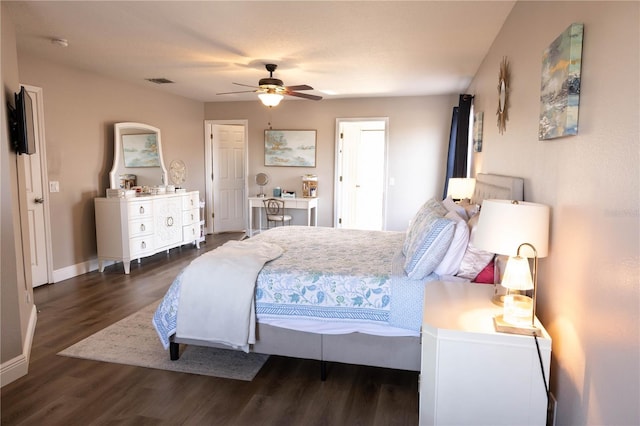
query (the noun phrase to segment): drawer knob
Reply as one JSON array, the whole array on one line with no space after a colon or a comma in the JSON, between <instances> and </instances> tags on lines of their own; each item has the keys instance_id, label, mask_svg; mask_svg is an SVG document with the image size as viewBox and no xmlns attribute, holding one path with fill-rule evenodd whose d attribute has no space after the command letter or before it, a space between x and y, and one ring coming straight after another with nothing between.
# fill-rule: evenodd
<instances>
[{"instance_id":1,"label":"drawer knob","mask_svg":"<svg viewBox=\"0 0 640 426\"><path fill-rule=\"evenodd\" d=\"M144 224L141 224L140 227L140 231L145 231L145 229L146 229Z\"/></svg>"},{"instance_id":2,"label":"drawer knob","mask_svg":"<svg viewBox=\"0 0 640 426\"><path fill-rule=\"evenodd\" d=\"M145 211L144 206L140 206L139 211L140 214L144 214Z\"/></svg>"},{"instance_id":3,"label":"drawer knob","mask_svg":"<svg viewBox=\"0 0 640 426\"><path fill-rule=\"evenodd\" d=\"M143 241L141 243L141 248L144 249L146 248L146 243L147 242Z\"/></svg>"},{"instance_id":4,"label":"drawer knob","mask_svg":"<svg viewBox=\"0 0 640 426\"><path fill-rule=\"evenodd\" d=\"M166 221L166 225L169 227L173 226L174 222L174 219L171 217L167 217Z\"/></svg>"}]
</instances>

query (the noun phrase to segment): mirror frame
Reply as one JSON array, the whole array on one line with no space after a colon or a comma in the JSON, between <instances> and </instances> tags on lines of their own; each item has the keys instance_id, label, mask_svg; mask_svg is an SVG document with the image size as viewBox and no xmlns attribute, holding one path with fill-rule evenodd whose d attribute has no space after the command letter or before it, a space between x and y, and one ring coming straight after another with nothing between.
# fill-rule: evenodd
<instances>
[{"instance_id":1,"label":"mirror frame","mask_svg":"<svg viewBox=\"0 0 640 426\"><path fill-rule=\"evenodd\" d=\"M124 174L124 170L129 169L133 171L143 169L141 168L128 168L124 165L124 161L122 145L122 135L134 134L155 133L157 137L157 145L159 157L161 173L160 180L160 185L165 185L169 182L167 169L164 163L160 129L153 126L142 123L130 122L114 123L114 152L113 165L111 171L109 172L110 188L118 190L120 182L119 175ZM138 182L138 186L146 185L150 186L154 185L143 182Z\"/></svg>"}]
</instances>

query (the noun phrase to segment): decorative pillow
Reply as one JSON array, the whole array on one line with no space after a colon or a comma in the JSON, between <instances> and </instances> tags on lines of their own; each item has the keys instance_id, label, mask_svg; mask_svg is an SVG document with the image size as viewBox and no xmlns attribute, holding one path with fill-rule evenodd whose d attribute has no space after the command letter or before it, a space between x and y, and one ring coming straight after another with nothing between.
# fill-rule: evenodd
<instances>
[{"instance_id":1,"label":"decorative pillow","mask_svg":"<svg viewBox=\"0 0 640 426\"><path fill-rule=\"evenodd\" d=\"M476 283L491 284L495 283L494 282L494 261L492 260L472 281Z\"/></svg>"},{"instance_id":2,"label":"decorative pillow","mask_svg":"<svg viewBox=\"0 0 640 426\"><path fill-rule=\"evenodd\" d=\"M472 280L489 264L494 257L494 253L487 252L477 248L472 243L473 237L478 220L479 214L477 214L469 220L468 224L470 231L470 239L465 253L462 259L457 276Z\"/></svg>"},{"instance_id":3,"label":"decorative pillow","mask_svg":"<svg viewBox=\"0 0 640 426\"><path fill-rule=\"evenodd\" d=\"M436 267L443 259L452 241L454 232L455 225L452 220L445 218L432 211L430 214L420 217L412 226L413 231L408 242L408 246L404 268L409 278L414 279L421 279L433 272Z\"/></svg>"},{"instance_id":4,"label":"decorative pillow","mask_svg":"<svg viewBox=\"0 0 640 426\"><path fill-rule=\"evenodd\" d=\"M464 208L467 215L469 219L471 218L479 212L479 205L471 203L471 200L467 199L466 199L459 201L459 205Z\"/></svg>"},{"instance_id":5,"label":"decorative pillow","mask_svg":"<svg viewBox=\"0 0 640 426\"><path fill-rule=\"evenodd\" d=\"M449 247L443 259L433 272L441 276L446 275L456 275L459 270L460 264L468 246L470 233L467 223L455 212L448 212L444 217L454 221L455 227L453 237Z\"/></svg>"},{"instance_id":6,"label":"decorative pillow","mask_svg":"<svg viewBox=\"0 0 640 426\"><path fill-rule=\"evenodd\" d=\"M453 201L450 195L442 201L442 205L446 208L448 212L454 212L457 214L466 222L469 218L466 209L462 206Z\"/></svg>"},{"instance_id":7,"label":"decorative pillow","mask_svg":"<svg viewBox=\"0 0 640 426\"><path fill-rule=\"evenodd\" d=\"M410 222L406 237L405 238L403 246L403 253L406 257L409 246L411 240L415 238L415 234L421 231L415 226L426 216L433 214L443 217L447 212L446 208L436 199L432 198L424 203Z\"/></svg>"}]
</instances>

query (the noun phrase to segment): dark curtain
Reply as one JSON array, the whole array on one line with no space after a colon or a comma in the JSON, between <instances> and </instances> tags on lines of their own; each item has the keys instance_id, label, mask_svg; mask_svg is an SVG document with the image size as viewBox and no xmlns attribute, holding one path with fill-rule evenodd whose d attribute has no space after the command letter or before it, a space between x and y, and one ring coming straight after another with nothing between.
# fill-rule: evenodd
<instances>
[{"instance_id":1,"label":"dark curtain","mask_svg":"<svg viewBox=\"0 0 640 426\"><path fill-rule=\"evenodd\" d=\"M471 107L473 100L473 96L466 94L459 95L459 106L453 108L452 122L451 127L445 180L443 195L444 199L447 193L449 177L462 178L467 177L467 169L468 139Z\"/></svg>"},{"instance_id":2,"label":"dark curtain","mask_svg":"<svg viewBox=\"0 0 640 426\"><path fill-rule=\"evenodd\" d=\"M458 115L459 107L454 107L453 110L448 152L446 172L444 187L443 199L445 198L448 190L448 179L453 176L457 135Z\"/></svg>"}]
</instances>

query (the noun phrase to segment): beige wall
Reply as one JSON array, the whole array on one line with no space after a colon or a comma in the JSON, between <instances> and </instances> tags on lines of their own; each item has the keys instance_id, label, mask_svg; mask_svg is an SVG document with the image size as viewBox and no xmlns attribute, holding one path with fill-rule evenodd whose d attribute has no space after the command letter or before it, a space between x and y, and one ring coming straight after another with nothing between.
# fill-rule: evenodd
<instances>
[{"instance_id":1,"label":"beige wall","mask_svg":"<svg viewBox=\"0 0 640 426\"><path fill-rule=\"evenodd\" d=\"M249 194L260 192L253 179L256 173L265 172L270 176L270 183L265 189L268 194L276 186L301 193L301 175L309 173L318 174L319 183L319 226L333 226L333 220L336 118L389 117L388 176L395 180L395 185L387 187L387 229L405 231L409 220L425 200L434 196L441 196L445 172L444 168L453 106L457 104L457 96L443 96L352 99L314 101L285 99L277 108L268 109L257 101L247 102L218 102L205 104L205 118L211 120L247 119L249 124ZM264 167L264 132L270 125L274 129L317 129L317 168Z\"/></svg>"},{"instance_id":2,"label":"beige wall","mask_svg":"<svg viewBox=\"0 0 640 426\"><path fill-rule=\"evenodd\" d=\"M127 84L97 75L60 66L29 55L19 53L20 83L43 87L47 153L48 180L60 181L60 192L48 194L50 202L54 270L84 263L96 257L95 225L93 199L97 196L104 196L113 159L113 123L125 121L141 122L160 128L162 133L163 153L167 168L173 159L183 159L189 173L184 187L204 193L203 131L203 103L160 92L152 88Z\"/></svg>"},{"instance_id":3,"label":"beige wall","mask_svg":"<svg viewBox=\"0 0 640 426\"><path fill-rule=\"evenodd\" d=\"M639 43L640 4L636 2L520 2L516 4L475 77L469 92L475 94L475 110L485 112L484 149L476 158L477 171L523 176L525 180L525 199L550 205L552 209L552 230L549 256L540 262L539 315L553 337L552 388L558 400L558 425L630 425L639 423L640 380L639 217ZM578 136L541 142L537 139L542 51L573 22L584 22L584 38ZM511 105L505 134L499 136L495 122L498 69L503 55L508 58L511 68Z\"/></svg>"}]
</instances>

